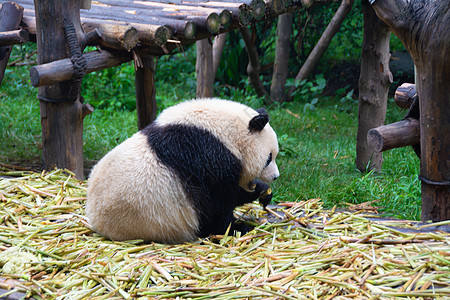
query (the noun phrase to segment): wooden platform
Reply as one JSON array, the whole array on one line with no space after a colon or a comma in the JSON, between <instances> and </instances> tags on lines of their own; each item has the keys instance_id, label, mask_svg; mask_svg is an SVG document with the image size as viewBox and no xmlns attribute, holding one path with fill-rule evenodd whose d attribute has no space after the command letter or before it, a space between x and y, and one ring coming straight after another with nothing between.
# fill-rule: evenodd
<instances>
[{"instance_id":1,"label":"wooden platform","mask_svg":"<svg viewBox=\"0 0 450 300\"><path fill-rule=\"evenodd\" d=\"M229 0L221 1L177 0L173 1L167 0L140 1L126 0L102 0L92 1L91 9L81 9L80 15L83 28L87 33L97 29L101 34L101 44L106 47L117 49L129 50L137 46L145 48L147 53L154 55L161 55L166 54L176 48L178 43L184 45L247 25L253 22L257 22L272 18L292 10L301 5L301 1L283 0ZM30 0L19 0L15 2L24 7L24 14L21 26L33 36L36 32L36 21L34 9L34 2Z\"/></svg>"}]
</instances>

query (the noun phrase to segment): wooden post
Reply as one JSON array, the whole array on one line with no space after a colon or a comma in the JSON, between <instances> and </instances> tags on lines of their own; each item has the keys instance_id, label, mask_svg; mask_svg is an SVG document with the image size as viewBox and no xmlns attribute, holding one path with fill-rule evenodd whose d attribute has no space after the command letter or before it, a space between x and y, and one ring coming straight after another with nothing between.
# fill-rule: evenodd
<instances>
[{"instance_id":1,"label":"wooden post","mask_svg":"<svg viewBox=\"0 0 450 300\"><path fill-rule=\"evenodd\" d=\"M14 3L6 2L2 4L0 12L0 31L10 31L18 28L22 18L24 8ZM11 52L12 46L4 46L0 48L0 86L3 79L6 68Z\"/></svg>"},{"instance_id":2,"label":"wooden post","mask_svg":"<svg viewBox=\"0 0 450 300\"><path fill-rule=\"evenodd\" d=\"M214 93L213 90L213 85L215 77L213 73L213 64L212 45L209 39L204 39L196 42L197 52L196 68L197 82L197 88L196 97L212 97Z\"/></svg>"},{"instance_id":3,"label":"wooden post","mask_svg":"<svg viewBox=\"0 0 450 300\"><path fill-rule=\"evenodd\" d=\"M74 101L68 101L68 92L72 83L66 82L57 83L39 88L39 92L43 147L43 167L47 170L57 167L66 168L74 172L78 179L83 179L83 142L82 138L83 128L83 107L79 97ZM63 26L65 18L72 22L79 36L81 32L79 13L79 0L35 0L36 25L37 31L38 63L42 64L66 58L70 56L65 38Z\"/></svg>"},{"instance_id":4,"label":"wooden post","mask_svg":"<svg viewBox=\"0 0 450 300\"><path fill-rule=\"evenodd\" d=\"M276 47L274 65L273 70L272 81L270 87L270 96L273 101L283 102L285 99L285 86L288 74L290 40L291 36L292 28L292 13L288 13L278 16L277 30Z\"/></svg>"},{"instance_id":5,"label":"wooden post","mask_svg":"<svg viewBox=\"0 0 450 300\"><path fill-rule=\"evenodd\" d=\"M422 196L422 208L421 217L422 221L432 220L441 221L450 219L450 108L449 103L450 85L450 61L448 57L450 46L450 20L448 1L428 1L424 0L406 1L377 1L373 1L373 7L380 18L389 25L411 55L417 70L415 82L420 109L420 173Z\"/></svg>"},{"instance_id":6,"label":"wooden post","mask_svg":"<svg viewBox=\"0 0 450 300\"><path fill-rule=\"evenodd\" d=\"M140 130L144 128L154 120L155 120L157 112L157 107L155 93L155 78L154 74L156 67L155 58L152 56L141 56L142 66L137 67L135 74L136 102L138 122L138 129Z\"/></svg>"},{"instance_id":7,"label":"wooden post","mask_svg":"<svg viewBox=\"0 0 450 300\"><path fill-rule=\"evenodd\" d=\"M367 0L362 1L362 7L364 19L364 37L362 49L361 71L359 81L359 98L358 127L356 147L356 167L361 171L365 171L373 169L381 169L382 161L382 154L374 152L369 146L367 142L367 134L370 129L378 127L384 124L387 105L387 99L389 86L392 82L393 78L389 70L389 43L391 32L388 26L379 19L370 5Z\"/></svg>"}]
</instances>

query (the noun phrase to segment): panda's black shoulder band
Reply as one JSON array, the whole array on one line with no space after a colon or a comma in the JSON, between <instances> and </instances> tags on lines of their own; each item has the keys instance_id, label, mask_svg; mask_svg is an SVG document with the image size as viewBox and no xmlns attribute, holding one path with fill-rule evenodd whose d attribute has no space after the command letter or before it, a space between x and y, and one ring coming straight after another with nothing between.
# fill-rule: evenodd
<instances>
[{"instance_id":1,"label":"panda's black shoulder band","mask_svg":"<svg viewBox=\"0 0 450 300\"><path fill-rule=\"evenodd\" d=\"M258 113L258 115L257 115L251 119L249 123L249 127L248 127L250 132L254 132L261 131L269 121L269 116L267 112L264 108L260 108L256 110Z\"/></svg>"}]
</instances>

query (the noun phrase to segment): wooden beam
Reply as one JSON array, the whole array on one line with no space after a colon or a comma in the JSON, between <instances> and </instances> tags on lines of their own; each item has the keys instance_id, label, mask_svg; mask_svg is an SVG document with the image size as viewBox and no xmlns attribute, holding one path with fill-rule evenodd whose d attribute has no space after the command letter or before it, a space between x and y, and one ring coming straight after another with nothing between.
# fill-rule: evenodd
<instances>
[{"instance_id":1,"label":"wooden beam","mask_svg":"<svg viewBox=\"0 0 450 300\"><path fill-rule=\"evenodd\" d=\"M23 14L23 7L11 2L6 2L2 4L0 11L0 31L8 31L17 29L20 24ZM8 46L4 46L0 47L0 85L1 85L7 65L11 52L12 48L10 43Z\"/></svg>"},{"instance_id":2,"label":"wooden beam","mask_svg":"<svg viewBox=\"0 0 450 300\"><path fill-rule=\"evenodd\" d=\"M396 105L400 107L401 108L406 109L410 108L410 107L414 100L417 96L415 85L416 84L408 83L404 83L396 89L395 93L394 98Z\"/></svg>"},{"instance_id":3,"label":"wooden beam","mask_svg":"<svg viewBox=\"0 0 450 300\"><path fill-rule=\"evenodd\" d=\"M25 30L13 30L9 31L0 32L0 47L5 46L7 46L17 44L25 43L29 41L29 36L27 31Z\"/></svg>"},{"instance_id":4,"label":"wooden beam","mask_svg":"<svg viewBox=\"0 0 450 300\"><path fill-rule=\"evenodd\" d=\"M39 87L69 80L72 78L74 68L70 58L63 59L35 66L30 69L31 84L35 87ZM126 62L132 60L132 55L124 51L115 53L107 50L103 50L99 51L95 51L82 54L87 64L86 74L91 72L98 71L108 68L114 67Z\"/></svg>"},{"instance_id":5,"label":"wooden beam","mask_svg":"<svg viewBox=\"0 0 450 300\"><path fill-rule=\"evenodd\" d=\"M412 145L416 145L420 143L420 124L418 120L413 118L407 118L407 119L387 125L382 126L375 128L369 130L367 134L367 142L369 147L374 151L379 153L390 149L403 147Z\"/></svg>"}]
</instances>

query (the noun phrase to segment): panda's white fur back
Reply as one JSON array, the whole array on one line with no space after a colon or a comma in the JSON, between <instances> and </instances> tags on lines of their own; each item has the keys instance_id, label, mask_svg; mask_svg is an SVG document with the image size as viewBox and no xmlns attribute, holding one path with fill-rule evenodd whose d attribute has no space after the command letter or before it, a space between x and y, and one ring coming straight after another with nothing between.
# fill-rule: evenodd
<instances>
[{"instance_id":1,"label":"panda's white fur back","mask_svg":"<svg viewBox=\"0 0 450 300\"><path fill-rule=\"evenodd\" d=\"M179 179L164 165L159 162L148 146L146 136L138 132L108 153L92 170L89 180L88 190L89 200L86 206L86 214L96 231L114 240L139 239L176 243L182 241L190 241L196 238L196 232L198 228L198 219L191 202L187 199Z\"/></svg>"},{"instance_id":2,"label":"panda's white fur back","mask_svg":"<svg viewBox=\"0 0 450 300\"><path fill-rule=\"evenodd\" d=\"M97 232L114 240L140 239L168 243L177 243L195 240L199 231L201 212L186 192L187 178L180 178L174 168L162 163L149 142L146 130L137 133L105 155L93 169L88 182L86 214L91 224ZM249 121L260 113L244 105L236 102L217 99L202 99L183 102L163 111L152 125L157 132L167 126L180 125L205 130L215 137L235 156L242 168L237 182L242 189L247 190L250 182L258 177L268 183L280 175L274 160L279 150L275 133L269 124L254 132L249 132ZM274 159L265 166L269 152ZM226 195L216 195L216 197L228 199ZM204 157L201 147L199 156ZM215 163L221 165L220 157ZM152 141L158 144L160 140ZM189 177L189 173L183 175ZM232 211L226 211L232 215Z\"/></svg>"}]
</instances>

